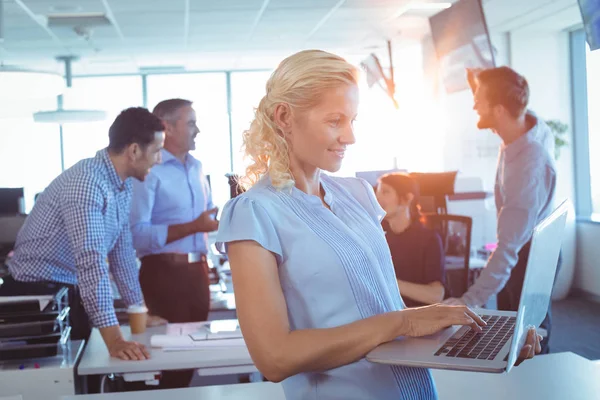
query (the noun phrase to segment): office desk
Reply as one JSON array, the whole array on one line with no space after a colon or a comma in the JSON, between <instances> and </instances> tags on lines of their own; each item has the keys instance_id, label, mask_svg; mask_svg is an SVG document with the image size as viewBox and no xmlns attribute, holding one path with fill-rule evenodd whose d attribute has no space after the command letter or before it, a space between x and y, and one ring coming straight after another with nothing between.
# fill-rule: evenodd
<instances>
[{"instance_id":1,"label":"office desk","mask_svg":"<svg viewBox=\"0 0 600 400\"><path fill-rule=\"evenodd\" d=\"M211 297L210 312L209 310L208 320L236 319L237 317L236 307L234 293L232 292L212 292Z\"/></svg>"},{"instance_id":2,"label":"office desk","mask_svg":"<svg viewBox=\"0 0 600 400\"><path fill-rule=\"evenodd\" d=\"M600 397L600 367L592 362L572 353L559 353L535 357L527 361L507 374L490 374L452 371L432 370L440 400L507 400L530 400L534 399L555 400L579 400L596 399ZM180 389L149 392L112 393L103 395L71 396L62 399L67 400L155 400L167 398L171 400L191 400L202 399L215 400L244 399L251 400L255 399L284 400L283 391L279 384L267 383L244 384Z\"/></svg>"},{"instance_id":3,"label":"office desk","mask_svg":"<svg viewBox=\"0 0 600 400\"><path fill-rule=\"evenodd\" d=\"M75 377L75 367L83 351L84 342L80 340L73 340L64 345L57 356L32 359L4 361L0 362L0 399L5 399L1 396L18 396L24 400L58 400L63 396L77 393L77 387Z\"/></svg>"},{"instance_id":4,"label":"office desk","mask_svg":"<svg viewBox=\"0 0 600 400\"><path fill-rule=\"evenodd\" d=\"M165 399L176 400L197 400L201 399L210 400L285 400L284 392L281 385L268 382L252 383L215 386L197 387L180 389L113 393L79 396L64 396L62 400L161 400Z\"/></svg>"},{"instance_id":5,"label":"office desk","mask_svg":"<svg viewBox=\"0 0 600 400\"><path fill-rule=\"evenodd\" d=\"M600 398L600 368L592 362L573 353L569 352L537 356L533 360L528 360L507 374L493 374L436 370L431 370L438 390L440 400L449 399L473 400L477 399L494 400L530 400L534 399L555 400L583 400Z\"/></svg>"},{"instance_id":6,"label":"office desk","mask_svg":"<svg viewBox=\"0 0 600 400\"><path fill-rule=\"evenodd\" d=\"M445 256L445 270L446 284L450 291L450 295L453 297L459 297L467 291L468 287L465 287L465 282L464 257L458 256ZM468 282L469 282L468 286L471 286L479 276L484 267L486 266L487 260L477 257L471 257L469 261Z\"/></svg>"},{"instance_id":7,"label":"office desk","mask_svg":"<svg viewBox=\"0 0 600 400\"><path fill-rule=\"evenodd\" d=\"M167 351L150 347L150 338L152 334L164 334L167 326L149 328L143 335L132 335L128 326L122 326L124 338L144 343L150 351L151 359L140 361L124 361L110 356L98 330L93 330L76 372L83 377L91 375L151 373L168 370L187 369L197 369L199 374L205 376L240 374L250 374L258 371L255 367L246 348L218 349L205 350Z\"/></svg>"},{"instance_id":8,"label":"office desk","mask_svg":"<svg viewBox=\"0 0 600 400\"><path fill-rule=\"evenodd\" d=\"M446 270L464 270L464 257L460 256L445 256L445 266ZM481 269L486 266L487 260L479 257L470 257L469 264L469 269Z\"/></svg>"}]
</instances>

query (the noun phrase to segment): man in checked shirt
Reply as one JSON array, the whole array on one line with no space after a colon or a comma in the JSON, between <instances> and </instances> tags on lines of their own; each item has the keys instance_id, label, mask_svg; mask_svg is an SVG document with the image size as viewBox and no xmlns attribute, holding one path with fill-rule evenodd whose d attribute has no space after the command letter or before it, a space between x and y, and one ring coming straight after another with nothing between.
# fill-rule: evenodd
<instances>
[{"instance_id":1,"label":"man in checked shirt","mask_svg":"<svg viewBox=\"0 0 600 400\"><path fill-rule=\"evenodd\" d=\"M130 230L129 217L132 189L131 177L144 181L151 167L160 161L160 151L163 145L164 135L162 122L144 108L129 108L120 113L110 128L108 148L98 151L94 158L82 160L56 178L39 197L18 235L13 256L8 263L10 273L0 288L1 294L42 294L55 291L61 286L69 286L70 317L73 339L88 339L91 325L98 328L111 355L126 360L142 360L150 357L143 345L123 338L115 312L109 272L113 275L119 291L127 305L144 304L139 284L137 263ZM157 318L149 317L150 323L157 323Z\"/></svg>"}]
</instances>

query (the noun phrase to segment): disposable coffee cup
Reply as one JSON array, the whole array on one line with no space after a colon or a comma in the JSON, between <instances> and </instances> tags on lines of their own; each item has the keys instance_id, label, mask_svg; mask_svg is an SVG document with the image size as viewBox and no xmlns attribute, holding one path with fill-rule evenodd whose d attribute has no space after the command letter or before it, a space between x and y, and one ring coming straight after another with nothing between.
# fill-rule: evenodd
<instances>
[{"instance_id":1,"label":"disposable coffee cup","mask_svg":"<svg viewBox=\"0 0 600 400\"><path fill-rule=\"evenodd\" d=\"M146 328L147 318L148 309L144 306L137 305L133 305L128 307L127 312L128 312L130 328L132 334L140 334L145 332Z\"/></svg>"}]
</instances>

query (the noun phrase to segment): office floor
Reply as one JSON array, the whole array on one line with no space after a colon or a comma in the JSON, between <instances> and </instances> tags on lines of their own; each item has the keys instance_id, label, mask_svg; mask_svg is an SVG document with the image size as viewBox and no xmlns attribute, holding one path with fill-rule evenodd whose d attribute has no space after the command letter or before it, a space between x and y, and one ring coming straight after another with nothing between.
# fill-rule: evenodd
<instances>
[{"instance_id":1,"label":"office floor","mask_svg":"<svg viewBox=\"0 0 600 400\"><path fill-rule=\"evenodd\" d=\"M580 355L591 360L600 360L600 303L595 302L578 297L571 297L558 302L554 302L552 308L553 321L552 326L552 336L550 340L550 346L551 352L559 352L570 351Z\"/></svg>"}]
</instances>

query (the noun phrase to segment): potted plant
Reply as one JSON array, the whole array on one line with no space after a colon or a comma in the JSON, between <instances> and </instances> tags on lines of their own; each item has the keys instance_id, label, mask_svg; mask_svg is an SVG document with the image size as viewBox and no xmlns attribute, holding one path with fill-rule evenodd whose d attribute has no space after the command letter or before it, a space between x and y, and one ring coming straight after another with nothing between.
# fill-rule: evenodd
<instances>
[{"instance_id":1,"label":"potted plant","mask_svg":"<svg viewBox=\"0 0 600 400\"><path fill-rule=\"evenodd\" d=\"M569 126L558 120L549 120L545 122L550 128L554 134L555 144L555 159L558 159L560 155L560 149L563 147L568 145L568 142L565 137Z\"/></svg>"}]
</instances>

